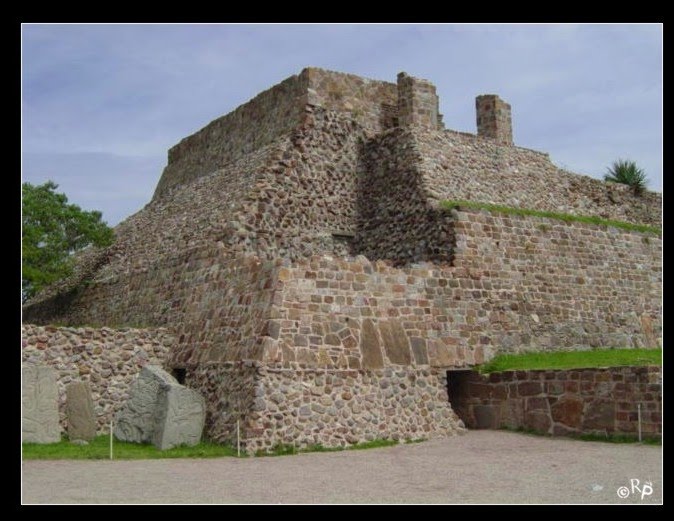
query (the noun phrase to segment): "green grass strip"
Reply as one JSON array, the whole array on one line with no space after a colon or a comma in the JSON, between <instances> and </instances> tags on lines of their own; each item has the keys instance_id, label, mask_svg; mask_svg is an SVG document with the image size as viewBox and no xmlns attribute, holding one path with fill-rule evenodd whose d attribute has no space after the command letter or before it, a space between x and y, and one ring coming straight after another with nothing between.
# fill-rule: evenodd
<instances>
[{"instance_id":1,"label":"green grass strip","mask_svg":"<svg viewBox=\"0 0 674 521\"><path fill-rule=\"evenodd\" d=\"M193 447L182 446L162 451L157 449L152 444L140 444L124 442L114 440L114 460L180 458L203 458L236 457L236 449L229 446L206 442ZM109 435L99 435L87 445L75 445L66 440L50 444L23 443L23 458L33 460L80 459L109 459ZM255 456L278 456L312 452L333 452L347 450L361 450L398 445L399 441L393 440L376 439L374 440L344 447L325 447L319 444L298 449L291 445L278 445L267 451L259 450ZM417 443L426 440L420 439L407 439L404 443Z\"/></svg>"},{"instance_id":2,"label":"green grass strip","mask_svg":"<svg viewBox=\"0 0 674 521\"><path fill-rule=\"evenodd\" d=\"M193 447L182 446L160 451L150 444L137 444L114 440L114 459L152 459L175 458L210 458L230 456L236 456L236 449L228 446L213 443L203 442ZM109 435L99 435L88 444L83 446L75 445L66 440L50 444L23 443L23 459L109 459Z\"/></svg>"},{"instance_id":3,"label":"green grass strip","mask_svg":"<svg viewBox=\"0 0 674 521\"><path fill-rule=\"evenodd\" d=\"M280 444L267 451L261 449L256 452L256 456L279 456L315 452L335 452L347 450L362 450L385 447L398 445L399 441L384 439L378 439L370 441L342 447L326 447L320 444L311 445L305 448L298 449L292 445ZM417 443L425 440L417 439L408 439L404 443Z\"/></svg>"},{"instance_id":4,"label":"green grass strip","mask_svg":"<svg viewBox=\"0 0 674 521\"><path fill-rule=\"evenodd\" d=\"M481 209L510 215L525 216L532 216L560 220L566 222L577 222L589 224L614 227L631 231L635 231L660 235L661 233L661 228L655 226L636 224L620 221L605 219L599 217L589 216L583 216L568 214L505 206L478 202L456 200L458 201L445 201L441 202L441 206L446 209L461 208Z\"/></svg>"},{"instance_id":5,"label":"green grass strip","mask_svg":"<svg viewBox=\"0 0 674 521\"><path fill-rule=\"evenodd\" d=\"M487 373L510 370L557 369L592 368L600 367L662 365L662 349L599 349L588 351L568 351L542 352L498 355L488 363L479 366L480 372Z\"/></svg>"}]
</instances>

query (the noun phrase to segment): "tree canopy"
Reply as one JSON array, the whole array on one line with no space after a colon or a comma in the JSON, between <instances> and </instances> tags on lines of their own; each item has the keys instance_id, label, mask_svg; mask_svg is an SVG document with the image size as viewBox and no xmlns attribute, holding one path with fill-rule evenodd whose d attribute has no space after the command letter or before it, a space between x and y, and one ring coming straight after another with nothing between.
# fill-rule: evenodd
<instances>
[{"instance_id":1,"label":"tree canopy","mask_svg":"<svg viewBox=\"0 0 674 521\"><path fill-rule=\"evenodd\" d=\"M72 272L73 254L91 245L104 247L110 245L114 239L113 232L101 218L102 214L98 211L85 211L75 204L69 204L66 194L56 192L58 185L50 180L41 185L22 183L22 301L24 302L44 287L67 276Z\"/></svg>"}]
</instances>

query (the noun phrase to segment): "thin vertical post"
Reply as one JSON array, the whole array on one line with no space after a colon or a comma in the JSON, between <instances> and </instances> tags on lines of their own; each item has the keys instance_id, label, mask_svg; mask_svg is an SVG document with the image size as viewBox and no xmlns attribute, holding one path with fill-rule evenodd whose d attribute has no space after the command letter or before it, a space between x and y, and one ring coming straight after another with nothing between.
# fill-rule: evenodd
<instances>
[{"instance_id":1,"label":"thin vertical post","mask_svg":"<svg viewBox=\"0 0 674 521\"><path fill-rule=\"evenodd\" d=\"M113 420L111 417L110 424L110 433L109 452L110 460L113 460Z\"/></svg>"},{"instance_id":2,"label":"thin vertical post","mask_svg":"<svg viewBox=\"0 0 674 521\"><path fill-rule=\"evenodd\" d=\"M638 441L642 443L642 429L641 410L641 405L639 402L638 407Z\"/></svg>"},{"instance_id":3,"label":"thin vertical post","mask_svg":"<svg viewBox=\"0 0 674 521\"><path fill-rule=\"evenodd\" d=\"M240 457L240 422L237 418L237 457Z\"/></svg>"}]
</instances>

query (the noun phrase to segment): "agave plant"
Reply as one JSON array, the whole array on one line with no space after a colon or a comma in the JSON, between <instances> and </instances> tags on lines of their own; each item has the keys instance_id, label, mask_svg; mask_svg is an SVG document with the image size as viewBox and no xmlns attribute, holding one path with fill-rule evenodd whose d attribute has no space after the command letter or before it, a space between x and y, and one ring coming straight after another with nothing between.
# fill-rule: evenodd
<instances>
[{"instance_id":1,"label":"agave plant","mask_svg":"<svg viewBox=\"0 0 674 521\"><path fill-rule=\"evenodd\" d=\"M613 162L611 167L607 168L607 173L604 177L604 181L620 183L628 185L632 187L636 195L640 194L645 190L647 183L646 175L643 169L639 168L634 161L624 160L620 159Z\"/></svg>"}]
</instances>

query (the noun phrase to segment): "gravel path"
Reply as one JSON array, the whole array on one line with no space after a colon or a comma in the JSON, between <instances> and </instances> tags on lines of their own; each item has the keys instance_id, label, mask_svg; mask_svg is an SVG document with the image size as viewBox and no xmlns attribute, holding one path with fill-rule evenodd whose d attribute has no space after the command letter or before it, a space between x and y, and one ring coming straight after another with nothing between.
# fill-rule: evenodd
<instances>
[{"instance_id":1,"label":"gravel path","mask_svg":"<svg viewBox=\"0 0 674 521\"><path fill-rule=\"evenodd\" d=\"M662 503L662 448L654 446L626 445L547 438L499 431L473 431L463 436L371 450L304 454L284 457L113 461L27 461L23 463L23 503L342 503ZM618 497L617 490L622 486L630 487L630 479L653 482L653 494L644 498L636 491L623 500Z\"/></svg>"}]
</instances>

